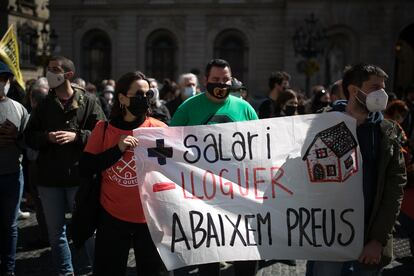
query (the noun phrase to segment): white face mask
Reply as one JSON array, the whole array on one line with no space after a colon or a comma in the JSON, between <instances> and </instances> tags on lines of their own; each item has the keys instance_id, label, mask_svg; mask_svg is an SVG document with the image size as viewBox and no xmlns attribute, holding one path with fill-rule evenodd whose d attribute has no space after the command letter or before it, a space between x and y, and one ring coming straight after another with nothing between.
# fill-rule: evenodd
<instances>
[{"instance_id":1,"label":"white face mask","mask_svg":"<svg viewBox=\"0 0 414 276\"><path fill-rule=\"evenodd\" d=\"M8 80L5 84L5 82L0 82L0 96L6 96L9 90L10 86L10 82Z\"/></svg>"},{"instance_id":2,"label":"white face mask","mask_svg":"<svg viewBox=\"0 0 414 276\"><path fill-rule=\"evenodd\" d=\"M191 86L187 87L185 87L183 91L184 96L187 98L188 98L195 95L196 93L195 87Z\"/></svg>"},{"instance_id":3,"label":"white face mask","mask_svg":"<svg viewBox=\"0 0 414 276\"><path fill-rule=\"evenodd\" d=\"M65 78L63 73L61 73L57 74L49 71L46 72L46 77L48 81L49 87L51 88L55 88L61 85L65 82Z\"/></svg>"},{"instance_id":4,"label":"white face mask","mask_svg":"<svg viewBox=\"0 0 414 276\"><path fill-rule=\"evenodd\" d=\"M365 104L369 112L376 112L385 110L387 105L388 100L388 96L384 89L379 89L368 94L361 90L359 91L366 95ZM361 102L361 100L357 98L360 102Z\"/></svg>"},{"instance_id":5,"label":"white face mask","mask_svg":"<svg viewBox=\"0 0 414 276\"><path fill-rule=\"evenodd\" d=\"M104 93L104 97L108 102L112 102L114 95L112 93L108 92L106 93Z\"/></svg>"}]
</instances>

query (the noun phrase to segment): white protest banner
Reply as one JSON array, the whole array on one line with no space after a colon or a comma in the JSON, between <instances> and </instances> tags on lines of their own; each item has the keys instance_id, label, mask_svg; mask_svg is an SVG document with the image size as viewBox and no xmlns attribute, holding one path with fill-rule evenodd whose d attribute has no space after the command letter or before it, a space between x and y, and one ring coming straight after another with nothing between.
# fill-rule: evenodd
<instances>
[{"instance_id":1,"label":"white protest banner","mask_svg":"<svg viewBox=\"0 0 414 276\"><path fill-rule=\"evenodd\" d=\"M134 129L134 136L139 138L139 146L135 148L136 167L141 198L148 225L154 242L168 270L190 265L221 261L271 259L298 259L339 261L357 259L362 250L363 236L362 160L356 138L356 120L341 113L333 112L324 114L286 117L252 121L200 126Z\"/></svg>"}]
</instances>

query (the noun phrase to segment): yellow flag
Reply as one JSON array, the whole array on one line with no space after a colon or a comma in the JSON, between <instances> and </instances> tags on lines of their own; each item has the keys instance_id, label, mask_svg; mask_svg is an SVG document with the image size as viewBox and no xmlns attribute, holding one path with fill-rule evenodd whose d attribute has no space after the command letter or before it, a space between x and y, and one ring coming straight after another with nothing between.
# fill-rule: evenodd
<instances>
[{"instance_id":1,"label":"yellow flag","mask_svg":"<svg viewBox=\"0 0 414 276\"><path fill-rule=\"evenodd\" d=\"M17 39L14 31L13 30L13 25L11 25L6 33L3 37L0 42L0 60L7 64L13 73L18 84L25 90L25 85L22 74L20 70L19 59L19 52Z\"/></svg>"}]
</instances>

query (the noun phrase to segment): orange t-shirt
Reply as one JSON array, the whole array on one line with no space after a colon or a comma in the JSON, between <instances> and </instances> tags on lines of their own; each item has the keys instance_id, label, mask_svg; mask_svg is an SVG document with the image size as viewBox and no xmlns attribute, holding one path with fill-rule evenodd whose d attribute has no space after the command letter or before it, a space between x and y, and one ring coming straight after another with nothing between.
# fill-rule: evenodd
<instances>
[{"instance_id":1,"label":"orange t-shirt","mask_svg":"<svg viewBox=\"0 0 414 276\"><path fill-rule=\"evenodd\" d=\"M100 202L104 209L113 216L124 221L136 223L146 223L141 203L138 186L135 167L134 152L132 148L124 152L121 159L104 171L102 173L102 185L101 189ZM105 137L103 140L104 121L99 121L96 125L89 138L85 148L85 152L96 154L100 153L118 144L121 135L133 135L133 131L119 129L109 124L105 132ZM139 127L166 127L166 124L148 116L146 119Z\"/></svg>"}]
</instances>

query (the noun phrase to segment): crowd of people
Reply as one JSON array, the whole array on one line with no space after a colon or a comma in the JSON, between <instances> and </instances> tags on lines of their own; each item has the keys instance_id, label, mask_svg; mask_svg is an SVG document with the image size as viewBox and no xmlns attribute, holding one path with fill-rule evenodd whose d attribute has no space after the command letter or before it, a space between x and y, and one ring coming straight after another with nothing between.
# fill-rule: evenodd
<instances>
[{"instance_id":1,"label":"crowd of people","mask_svg":"<svg viewBox=\"0 0 414 276\"><path fill-rule=\"evenodd\" d=\"M407 88L401 100L391 93L385 93L386 72L374 65L359 64L345 68L343 78L328 86L316 85L312 89L310 98L293 88L291 76L285 71L271 72L268 82L268 95L255 110L252 106L247 88L232 75L230 63L221 59L214 59L207 63L203 80L191 73L181 74L176 82L166 79L160 82L139 71L125 73L117 81L105 80L96 85L77 77L74 63L66 57L56 56L49 60L45 77L26 81L26 90L21 89L14 80L14 74L6 64L0 60L0 275L14 275L18 233L17 222L24 190L26 199L35 211L41 234L35 242L43 246L50 245L54 269L58 275L74 275L65 214L72 211L81 178L86 175L98 174L101 187L99 200L101 207L96 234L85 242L85 249L95 275L125 275L129 249L134 249L138 275L169 275L151 239L137 189L122 185L113 174L123 164L133 163L133 148L139 145L139 140L132 135L132 130L139 127L157 127L203 125L336 111L346 113L357 120L357 138L363 159L363 192L365 208L364 247L359 259L351 262L332 262L316 261L307 263L307 275L379 275L383 267L390 262L392 255L392 236L396 227L398 234L414 239L414 194L412 149L414 145L414 85ZM235 276L256 275L258 267L258 261L234 261ZM220 263L198 265L199 275L220 275ZM293 266L295 261L283 260Z\"/></svg>"}]
</instances>

